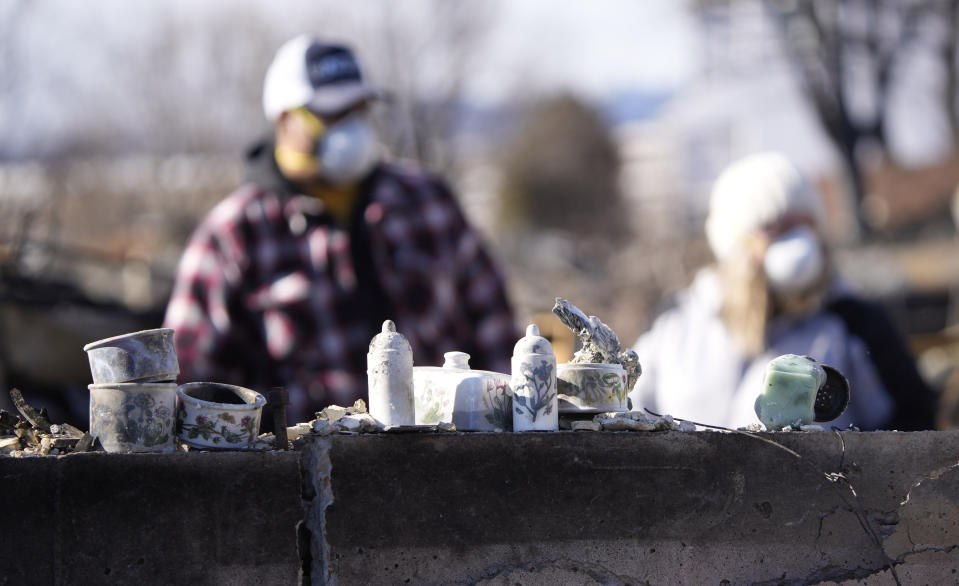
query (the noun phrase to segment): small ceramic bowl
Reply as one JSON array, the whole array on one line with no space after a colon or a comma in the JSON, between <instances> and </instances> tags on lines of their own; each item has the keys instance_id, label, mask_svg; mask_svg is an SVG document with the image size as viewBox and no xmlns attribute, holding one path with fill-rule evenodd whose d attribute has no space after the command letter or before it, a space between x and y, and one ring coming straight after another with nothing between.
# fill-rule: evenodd
<instances>
[{"instance_id":1,"label":"small ceramic bowl","mask_svg":"<svg viewBox=\"0 0 959 586\"><path fill-rule=\"evenodd\" d=\"M173 341L174 329L163 328L135 332L104 339L87 344L83 348L88 356L93 380L95 384L130 382L174 382L179 373L179 368Z\"/></svg>"},{"instance_id":2,"label":"small ceramic bowl","mask_svg":"<svg viewBox=\"0 0 959 586\"><path fill-rule=\"evenodd\" d=\"M210 382L191 382L179 386L176 391L178 401L177 412L177 431L179 439L190 446L202 449L249 449L257 438L265 397L254 391L239 386Z\"/></svg>"},{"instance_id":3,"label":"small ceramic bowl","mask_svg":"<svg viewBox=\"0 0 959 586\"><path fill-rule=\"evenodd\" d=\"M175 425L176 385L172 383L112 383L89 385L90 395L90 434L99 439L106 452L172 452L175 448Z\"/></svg>"},{"instance_id":4,"label":"small ceramic bowl","mask_svg":"<svg viewBox=\"0 0 959 586\"><path fill-rule=\"evenodd\" d=\"M564 363L557 366L557 381L559 405L560 412L603 412L628 411L626 373L621 365L600 363Z\"/></svg>"}]
</instances>

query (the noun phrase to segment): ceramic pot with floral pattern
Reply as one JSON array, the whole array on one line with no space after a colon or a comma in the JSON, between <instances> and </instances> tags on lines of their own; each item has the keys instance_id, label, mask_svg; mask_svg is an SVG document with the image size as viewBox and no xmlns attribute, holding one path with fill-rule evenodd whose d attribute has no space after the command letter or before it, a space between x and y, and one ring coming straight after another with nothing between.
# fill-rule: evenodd
<instances>
[{"instance_id":1,"label":"ceramic pot with floral pattern","mask_svg":"<svg viewBox=\"0 0 959 586\"><path fill-rule=\"evenodd\" d=\"M181 441L194 448L219 450L226 449L250 449L258 436L263 404L267 403L263 395L240 386L210 382L192 382L180 385L176 390L178 402L177 411L177 433Z\"/></svg>"},{"instance_id":2,"label":"ceramic pot with floral pattern","mask_svg":"<svg viewBox=\"0 0 959 586\"><path fill-rule=\"evenodd\" d=\"M627 395L628 391L626 372L620 364L590 363L564 363L557 366L557 376L559 407L560 412L583 413L628 411Z\"/></svg>"},{"instance_id":3,"label":"ceramic pot with floral pattern","mask_svg":"<svg viewBox=\"0 0 959 586\"><path fill-rule=\"evenodd\" d=\"M111 384L90 384L90 433L99 440L107 452L171 452L175 450L176 396L176 383L111 383Z\"/></svg>"}]
</instances>

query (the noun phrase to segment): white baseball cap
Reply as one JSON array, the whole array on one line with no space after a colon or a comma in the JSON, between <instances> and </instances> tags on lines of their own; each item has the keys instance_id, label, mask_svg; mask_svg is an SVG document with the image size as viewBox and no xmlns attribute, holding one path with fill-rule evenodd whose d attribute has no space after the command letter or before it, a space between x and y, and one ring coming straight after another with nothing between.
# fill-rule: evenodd
<instances>
[{"instance_id":1,"label":"white baseball cap","mask_svg":"<svg viewBox=\"0 0 959 586\"><path fill-rule=\"evenodd\" d=\"M263 91L263 109L267 120L274 121L285 111L305 105L319 115L334 115L360 102L381 97L380 91L365 84L358 64L352 51L344 45L325 43L310 35L303 34L287 41L278 50L266 73Z\"/></svg>"}]
</instances>

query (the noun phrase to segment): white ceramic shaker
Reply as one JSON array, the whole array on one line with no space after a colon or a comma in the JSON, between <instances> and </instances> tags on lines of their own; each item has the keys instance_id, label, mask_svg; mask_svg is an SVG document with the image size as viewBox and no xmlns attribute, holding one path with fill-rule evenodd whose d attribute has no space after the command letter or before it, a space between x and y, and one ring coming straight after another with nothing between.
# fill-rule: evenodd
<instances>
[{"instance_id":1,"label":"white ceramic shaker","mask_svg":"<svg viewBox=\"0 0 959 586\"><path fill-rule=\"evenodd\" d=\"M558 410L556 364L555 354L549 341L539 335L539 328L534 324L527 326L526 335L515 344L512 360L511 386L513 390L513 431L554 431L558 429Z\"/></svg>"},{"instance_id":2,"label":"white ceramic shaker","mask_svg":"<svg viewBox=\"0 0 959 586\"><path fill-rule=\"evenodd\" d=\"M412 350L406 338L396 331L396 326L392 320L386 320L383 324L381 333L377 334L371 341L367 358L368 367L369 411L371 416L387 426L406 425L414 425L413 366Z\"/></svg>"}]
</instances>

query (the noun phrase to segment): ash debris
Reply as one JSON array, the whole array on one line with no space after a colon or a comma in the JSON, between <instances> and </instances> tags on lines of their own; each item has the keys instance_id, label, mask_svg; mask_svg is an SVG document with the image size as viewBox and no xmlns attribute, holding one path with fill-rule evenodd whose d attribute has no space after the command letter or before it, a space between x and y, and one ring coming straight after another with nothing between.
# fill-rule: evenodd
<instances>
[{"instance_id":1,"label":"ash debris","mask_svg":"<svg viewBox=\"0 0 959 586\"><path fill-rule=\"evenodd\" d=\"M13 414L0 409L0 455L22 458L27 457L66 455L72 453L96 451L106 452L98 439L70 424L55 424L50 422L45 409L37 410L28 404L19 390L13 388L9 393L19 414ZM332 405L317 413L315 420L299 423L287 428L288 444L284 446L276 446L277 440L274 433L260 434L247 451L276 452L292 447L296 449L304 444L303 438L310 435L377 433L446 432L457 431L452 423L442 423L435 425L385 426L370 415L363 400L358 400L354 405L347 407ZM204 453L215 450L191 448L177 438L177 451Z\"/></svg>"},{"instance_id":2,"label":"ash debris","mask_svg":"<svg viewBox=\"0 0 959 586\"><path fill-rule=\"evenodd\" d=\"M309 423L312 432L321 435L328 435L334 432L350 432L355 433L383 431L384 426L368 413L365 402L361 399L355 402L353 406L347 407L332 405L317 413L315 419Z\"/></svg>"},{"instance_id":3,"label":"ash debris","mask_svg":"<svg viewBox=\"0 0 959 586\"><path fill-rule=\"evenodd\" d=\"M560 429L576 431L611 431L615 432L626 431L650 432L659 431L678 431L687 432L696 431L696 426L689 422L675 420L671 415L650 415L645 413L632 411L628 412L607 412L584 418L560 418Z\"/></svg>"},{"instance_id":4,"label":"ash debris","mask_svg":"<svg viewBox=\"0 0 959 586\"><path fill-rule=\"evenodd\" d=\"M386 426L371 416L364 401L360 398L350 407L332 405L317 413L317 417L311 422L297 424L294 428L303 431L299 435L310 433L326 436L335 433L353 434L362 433L382 433L450 432L457 431L453 423L441 423L434 425L416 425Z\"/></svg>"},{"instance_id":5,"label":"ash debris","mask_svg":"<svg viewBox=\"0 0 959 586\"><path fill-rule=\"evenodd\" d=\"M28 404L19 389L10 389L10 395L19 416L0 409L0 454L16 457L27 457L65 454L103 449L97 440L90 435L69 424L55 424L50 422L45 409L37 410Z\"/></svg>"},{"instance_id":6,"label":"ash debris","mask_svg":"<svg viewBox=\"0 0 959 586\"><path fill-rule=\"evenodd\" d=\"M98 439L71 425L50 423L45 410L37 410L27 404L19 390L13 388L10 392L19 415L0 410L0 455L19 457L53 456L104 450ZM326 436L336 434L455 432L457 428L449 422L430 425L385 426L370 415L363 400L358 400L350 407L332 405L317 413L312 421L299 423L287 428L288 439L294 449L301 447L308 436ZM636 412L609 412L592 416L587 420L560 420L561 429L580 431L694 431L696 426L675 420L669 416L652 416ZM260 435L250 448L250 451L278 452L283 448L275 447L275 436L271 432ZM177 451L204 453L208 451L189 447L178 440Z\"/></svg>"}]
</instances>

